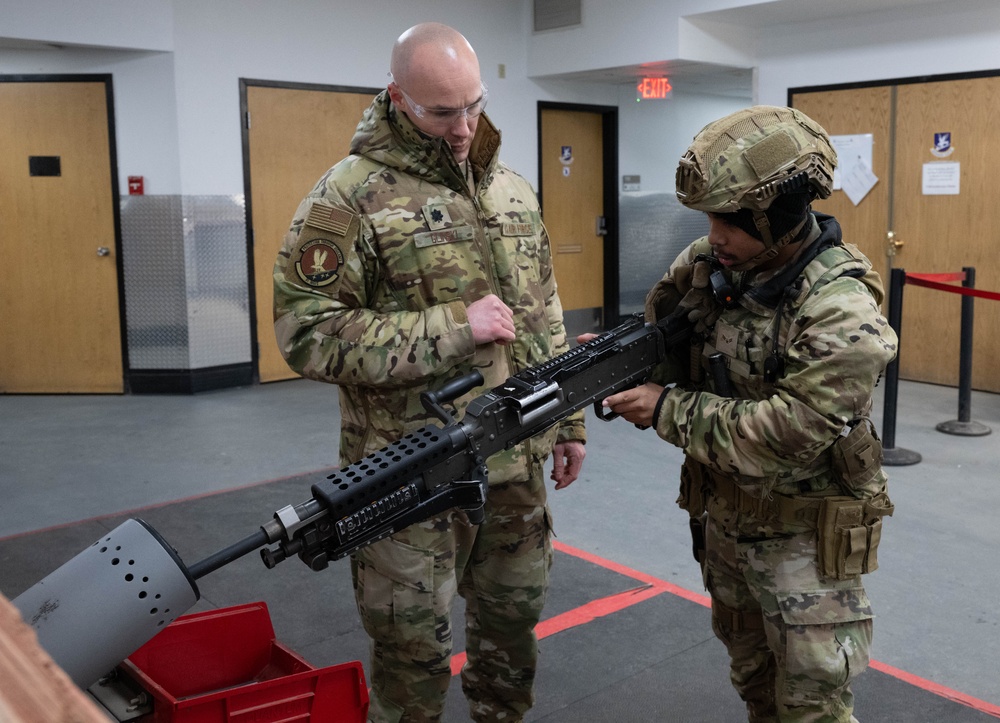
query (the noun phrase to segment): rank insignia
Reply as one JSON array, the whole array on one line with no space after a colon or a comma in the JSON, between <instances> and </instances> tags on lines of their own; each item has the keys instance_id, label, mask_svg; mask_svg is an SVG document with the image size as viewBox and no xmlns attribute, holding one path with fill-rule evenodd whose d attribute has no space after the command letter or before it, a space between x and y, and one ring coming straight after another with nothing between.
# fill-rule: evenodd
<instances>
[{"instance_id":1,"label":"rank insignia","mask_svg":"<svg viewBox=\"0 0 1000 723\"><path fill-rule=\"evenodd\" d=\"M719 321L715 326L716 336L715 345L716 349L724 355L731 358L735 358L737 354L738 343L740 335L739 330L724 321Z\"/></svg>"},{"instance_id":2,"label":"rank insignia","mask_svg":"<svg viewBox=\"0 0 1000 723\"><path fill-rule=\"evenodd\" d=\"M344 262L344 255L337 245L327 239L317 238L309 241L302 246L299 253L299 258L295 263L295 268L299 278L307 284L314 287L324 287L334 282L338 277L338 271Z\"/></svg>"},{"instance_id":3,"label":"rank insignia","mask_svg":"<svg viewBox=\"0 0 1000 723\"><path fill-rule=\"evenodd\" d=\"M447 204L429 204L422 207L422 212L429 229L435 231L442 229L452 224L452 220L449 213Z\"/></svg>"}]
</instances>

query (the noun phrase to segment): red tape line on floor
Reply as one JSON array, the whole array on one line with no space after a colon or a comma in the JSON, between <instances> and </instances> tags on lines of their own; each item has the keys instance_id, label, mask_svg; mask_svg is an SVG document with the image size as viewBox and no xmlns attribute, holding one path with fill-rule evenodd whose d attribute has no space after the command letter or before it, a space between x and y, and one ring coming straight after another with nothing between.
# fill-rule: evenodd
<instances>
[{"instance_id":1,"label":"red tape line on floor","mask_svg":"<svg viewBox=\"0 0 1000 723\"><path fill-rule=\"evenodd\" d=\"M708 596L692 592L678 586L555 540L552 545L556 550L642 582L642 586L596 600L575 609L542 621L535 627L538 640L617 612L661 594L668 593L710 608L711 602ZM870 667L916 687L976 710L1000 718L1000 706L964 694L876 660L870 660ZM466 660L465 651L453 655L451 662L452 675L458 675Z\"/></svg>"}]
</instances>

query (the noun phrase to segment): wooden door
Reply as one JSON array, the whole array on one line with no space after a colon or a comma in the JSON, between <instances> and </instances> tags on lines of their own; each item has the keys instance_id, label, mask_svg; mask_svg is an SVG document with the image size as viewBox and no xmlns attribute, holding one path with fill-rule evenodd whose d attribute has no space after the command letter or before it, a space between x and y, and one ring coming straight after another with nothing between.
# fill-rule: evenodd
<instances>
[{"instance_id":1,"label":"wooden door","mask_svg":"<svg viewBox=\"0 0 1000 723\"><path fill-rule=\"evenodd\" d=\"M604 237L598 233L598 218L604 216L603 118L599 112L568 110L542 109L541 114L541 174L543 194L543 219L550 238L559 293L565 311L596 309L598 315L604 306Z\"/></svg>"},{"instance_id":2,"label":"wooden door","mask_svg":"<svg viewBox=\"0 0 1000 723\"><path fill-rule=\"evenodd\" d=\"M110 146L108 88L105 82L0 82L0 257L6 260L0 291L0 393L121 393L124 389L121 313L119 295L115 210L118 202Z\"/></svg>"},{"instance_id":3,"label":"wooden door","mask_svg":"<svg viewBox=\"0 0 1000 723\"><path fill-rule=\"evenodd\" d=\"M910 273L957 273L967 266L975 267L977 288L1000 292L1000 265L995 254L994 227L990 213L995 194L992 170L1000 166L1000 152L990 125L1000 111L1000 78L993 76L890 85L858 89L793 92L791 101L833 134L874 133L873 170L880 181L856 208L841 190L815 207L841 219L847 241L854 241L870 257L888 285L888 268L893 265ZM958 381L961 296L908 285L904 292L900 378L956 386ZM976 300L972 386L977 389L1000 392L1000 369L992 362L1000 353L1000 309L994 301ZM941 163L958 163L958 194L926 194L923 185L924 167L939 168ZM951 150L945 158L934 154L937 133L951 133ZM887 256L887 236L890 231L901 245L894 256Z\"/></svg>"},{"instance_id":4,"label":"wooden door","mask_svg":"<svg viewBox=\"0 0 1000 723\"><path fill-rule=\"evenodd\" d=\"M996 168L1000 168L1000 148L997 143L996 120L1000 115L1000 77L981 78L901 85L897 88L894 223L896 237L904 244L897 265L912 273L957 273L967 266L976 268L976 286L987 291L1000 291L1000 265L997 254L997 225L993 213L997 206ZM901 359L901 377L955 386L958 382L961 296L908 285L904 294L903 319L906 350ZM1000 392L1000 367L994 362L1000 355L1000 302L976 299L972 382L975 388ZM943 163L960 163L958 195L928 195L923 192L923 168L933 169ZM934 155L935 133L951 132L951 153L943 158Z\"/></svg>"},{"instance_id":5,"label":"wooden door","mask_svg":"<svg viewBox=\"0 0 1000 723\"><path fill-rule=\"evenodd\" d=\"M246 90L249 117L248 142L251 224L254 242L253 255L259 379L262 383L297 377L287 365L277 347L273 329L273 266L297 206L324 173L348 153L350 141L363 112L371 102L376 92L350 92L258 86L248 86Z\"/></svg>"},{"instance_id":6,"label":"wooden door","mask_svg":"<svg viewBox=\"0 0 1000 723\"><path fill-rule=\"evenodd\" d=\"M851 135L869 133L873 135L872 158L872 170L879 181L857 206L842 190L835 191L830 198L814 203L815 210L835 216L842 226L845 241L857 245L872 263L887 285L892 260L887 253L887 237L891 181L889 177L891 132L891 87L878 87L799 94L793 95L793 105L821 124L832 135Z\"/></svg>"}]
</instances>

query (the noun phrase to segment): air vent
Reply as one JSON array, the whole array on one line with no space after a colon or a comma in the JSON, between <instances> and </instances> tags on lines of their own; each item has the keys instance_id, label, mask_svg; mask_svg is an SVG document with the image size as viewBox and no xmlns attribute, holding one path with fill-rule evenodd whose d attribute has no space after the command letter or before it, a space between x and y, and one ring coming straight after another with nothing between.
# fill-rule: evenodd
<instances>
[{"instance_id":1,"label":"air vent","mask_svg":"<svg viewBox=\"0 0 1000 723\"><path fill-rule=\"evenodd\" d=\"M541 31L581 25L581 0L534 0L534 31Z\"/></svg>"}]
</instances>

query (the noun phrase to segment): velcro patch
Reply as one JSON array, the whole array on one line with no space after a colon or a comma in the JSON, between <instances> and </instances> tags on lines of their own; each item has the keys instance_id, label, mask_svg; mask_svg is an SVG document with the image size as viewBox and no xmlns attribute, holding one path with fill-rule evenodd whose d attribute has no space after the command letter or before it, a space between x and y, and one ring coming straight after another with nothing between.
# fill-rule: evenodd
<instances>
[{"instance_id":1,"label":"velcro patch","mask_svg":"<svg viewBox=\"0 0 1000 723\"><path fill-rule=\"evenodd\" d=\"M343 253L337 244L330 240L322 238L315 238L306 242L300 247L298 258L293 265L300 280L313 287L325 287L336 281L339 276L339 270L345 261Z\"/></svg>"},{"instance_id":2,"label":"velcro patch","mask_svg":"<svg viewBox=\"0 0 1000 723\"><path fill-rule=\"evenodd\" d=\"M451 225L452 221L448 208L448 204L429 204L422 207L422 212L429 229L432 231L436 231Z\"/></svg>"},{"instance_id":3,"label":"velcro patch","mask_svg":"<svg viewBox=\"0 0 1000 723\"><path fill-rule=\"evenodd\" d=\"M474 230L472 226L462 226L435 231L418 233L413 236L415 247L422 248L461 241L467 241L473 239L475 235Z\"/></svg>"},{"instance_id":4,"label":"velcro patch","mask_svg":"<svg viewBox=\"0 0 1000 723\"><path fill-rule=\"evenodd\" d=\"M535 224L530 222L508 222L502 224L502 236L531 236L536 234L537 228Z\"/></svg>"},{"instance_id":5,"label":"velcro patch","mask_svg":"<svg viewBox=\"0 0 1000 723\"><path fill-rule=\"evenodd\" d=\"M337 236L346 237L357 215L346 207L332 206L326 203L316 202L310 209L303 225L314 227L326 231Z\"/></svg>"},{"instance_id":6,"label":"velcro patch","mask_svg":"<svg viewBox=\"0 0 1000 723\"><path fill-rule=\"evenodd\" d=\"M797 155L798 149L795 141L787 130L784 129L768 136L745 151L743 155L748 164L753 168L759 179L769 178L776 171Z\"/></svg>"}]
</instances>

